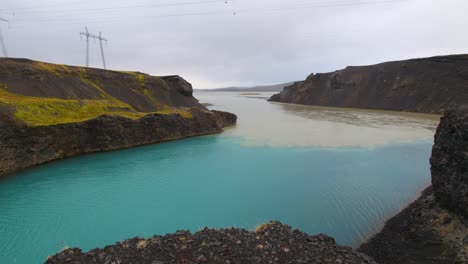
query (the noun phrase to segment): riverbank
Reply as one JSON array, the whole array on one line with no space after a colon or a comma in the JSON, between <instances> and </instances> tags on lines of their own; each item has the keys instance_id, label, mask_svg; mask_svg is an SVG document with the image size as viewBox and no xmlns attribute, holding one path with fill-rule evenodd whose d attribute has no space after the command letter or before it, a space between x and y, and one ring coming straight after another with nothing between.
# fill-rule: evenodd
<instances>
[{"instance_id":1,"label":"riverbank","mask_svg":"<svg viewBox=\"0 0 468 264\"><path fill-rule=\"evenodd\" d=\"M26 168L39 165L48 162L84 154L122 149L149 144L159 143L188 137L219 133L223 131L223 127L236 124L236 116L227 112L202 110L197 108L192 108L185 111L190 114L190 119L178 114L149 114L141 118L134 120L118 116L105 115L84 122L36 127L21 127L0 123L0 175L7 175Z\"/></svg>"}]
</instances>

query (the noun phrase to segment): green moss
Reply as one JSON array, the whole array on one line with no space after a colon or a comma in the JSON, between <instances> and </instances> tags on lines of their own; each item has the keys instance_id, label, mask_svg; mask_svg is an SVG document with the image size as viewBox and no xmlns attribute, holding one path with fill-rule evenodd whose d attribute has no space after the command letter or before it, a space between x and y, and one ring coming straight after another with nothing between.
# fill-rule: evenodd
<instances>
[{"instance_id":1,"label":"green moss","mask_svg":"<svg viewBox=\"0 0 468 264\"><path fill-rule=\"evenodd\" d=\"M127 83L128 88L139 94L143 95L158 111L152 112L144 112L142 108L136 109L112 96L102 89L103 81L94 75L90 75L87 69L83 67L70 67L63 65L38 62L34 62L33 67L44 72L44 76L54 76L60 78L72 78L77 79L84 85L91 87L97 91L95 98L89 98L81 100L75 99L69 95L67 99L32 97L11 93L5 83L0 82L0 104L9 106L9 109L14 109L14 117L22 121L31 126L42 126L80 122L98 117L105 114L110 115L118 115L133 119L137 119L152 113L165 114L178 114L185 118L190 119L194 117L187 110L181 109L171 108L161 103L153 94L153 90L149 89L146 84L147 80L147 75L135 72L124 72L136 78L136 82Z\"/></svg>"},{"instance_id":2,"label":"green moss","mask_svg":"<svg viewBox=\"0 0 468 264\"><path fill-rule=\"evenodd\" d=\"M145 76L142 74L136 74L136 77L139 83L142 88L145 87Z\"/></svg>"},{"instance_id":3,"label":"green moss","mask_svg":"<svg viewBox=\"0 0 468 264\"><path fill-rule=\"evenodd\" d=\"M166 107L165 108L153 113L164 114L178 114L187 119L192 119L193 117L193 115L189 112L187 110L174 108Z\"/></svg>"},{"instance_id":4,"label":"green moss","mask_svg":"<svg viewBox=\"0 0 468 264\"><path fill-rule=\"evenodd\" d=\"M60 124L80 122L98 117L102 115L117 115L132 119L137 119L152 113L148 112L137 112L127 104L117 100L76 100L49 98L29 97L11 93L5 90L0 90L0 103L12 106L16 109L14 114L15 118L23 121L30 126L44 126ZM164 114L179 114L185 118L193 118L190 113L181 109L175 109L167 107L164 110L153 113Z\"/></svg>"},{"instance_id":5,"label":"green moss","mask_svg":"<svg viewBox=\"0 0 468 264\"><path fill-rule=\"evenodd\" d=\"M75 67L75 73L81 80L89 78L88 77L88 73L86 68L82 67Z\"/></svg>"},{"instance_id":6,"label":"green moss","mask_svg":"<svg viewBox=\"0 0 468 264\"><path fill-rule=\"evenodd\" d=\"M8 90L8 87L5 83L1 82L0 83L0 89L4 90Z\"/></svg>"},{"instance_id":7,"label":"green moss","mask_svg":"<svg viewBox=\"0 0 468 264\"><path fill-rule=\"evenodd\" d=\"M63 78L65 74L67 74L71 73L71 71L69 67L64 65L57 64L53 64L41 62L34 62L33 65L38 68L53 74L53 75Z\"/></svg>"},{"instance_id":8,"label":"green moss","mask_svg":"<svg viewBox=\"0 0 468 264\"><path fill-rule=\"evenodd\" d=\"M138 84L139 85L130 87L128 88L130 89L136 93L142 94L151 102L152 106L156 109L162 109L164 108L164 104L160 102L154 94L153 95L154 90L148 88L147 81L147 79L148 75L137 72L125 71L121 71L121 73L128 74L134 77L135 77L136 80ZM139 109L143 109L140 106Z\"/></svg>"},{"instance_id":9,"label":"green moss","mask_svg":"<svg viewBox=\"0 0 468 264\"><path fill-rule=\"evenodd\" d=\"M157 97L152 94L152 91L146 88L143 88L142 92L145 97L150 101L154 108L155 107L157 109L166 110L164 109L168 107L167 106L160 102L157 98Z\"/></svg>"},{"instance_id":10,"label":"green moss","mask_svg":"<svg viewBox=\"0 0 468 264\"><path fill-rule=\"evenodd\" d=\"M255 231L258 232L260 232L264 230L268 227L269 224L268 223L264 223L262 224L258 226L257 226Z\"/></svg>"},{"instance_id":11,"label":"green moss","mask_svg":"<svg viewBox=\"0 0 468 264\"><path fill-rule=\"evenodd\" d=\"M264 223L256 227L256 232L260 232L263 231L271 225L273 225L282 224L278 221L272 221L268 223Z\"/></svg>"},{"instance_id":12,"label":"green moss","mask_svg":"<svg viewBox=\"0 0 468 264\"><path fill-rule=\"evenodd\" d=\"M146 80L146 75L141 73L129 71L121 71L121 73L129 74L130 75L134 76L139 84L139 85L141 89L145 88Z\"/></svg>"}]
</instances>

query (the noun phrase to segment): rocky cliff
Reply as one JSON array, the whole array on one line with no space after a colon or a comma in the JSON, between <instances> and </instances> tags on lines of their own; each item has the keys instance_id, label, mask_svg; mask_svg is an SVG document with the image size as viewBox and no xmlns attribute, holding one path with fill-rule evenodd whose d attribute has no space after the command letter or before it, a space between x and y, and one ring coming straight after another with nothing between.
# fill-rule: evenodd
<instances>
[{"instance_id":1,"label":"rocky cliff","mask_svg":"<svg viewBox=\"0 0 468 264\"><path fill-rule=\"evenodd\" d=\"M223 126L235 124L235 115L219 111L215 113L197 108L192 108L186 111L191 115L190 119L177 114L149 114L134 120L119 116L103 115L93 119L81 122L47 126L31 127L27 126L21 127L0 123L0 175L9 174L18 170L58 159L89 153L127 148L147 144L156 143L193 136L221 133ZM229 118L229 122L222 121Z\"/></svg>"},{"instance_id":2,"label":"rocky cliff","mask_svg":"<svg viewBox=\"0 0 468 264\"><path fill-rule=\"evenodd\" d=\"M404 111L432 113L442 113L449 109L468 103L468 55L454 55L390 62L368 66L348 67L342 70L328 73L311 74L305 81L299 82L285 88L282 92L271 97L269 101L288 103L334 107L361 108Z\"/></svg>"},{"instance_id":3,"label":"rocky cliff","mask_svg":"<svg viewBox=\"0 0 468 264\"><path fill-rule=\"evenodd\" d=\"M400 213L388 221L381 232L362 245L359 250L368 254L380 263L429 263L468 263L468 135L468 107L463 107L459 109L448 111L442 119L437 131L431 158L432 186L423 192L421 197Z\"/></svg>"},{"instance_id":4,"label":"rocky cliff","mask_svg":"<svg viewBox=\"0 0 468 264\"><path fill-rule=\"evenodd\" d=\"M192 86L179 76L156 77L134 72L119 72L51 64L21 59L0 59L0 176L12 173L18 170L50 161L86 153L106 151L171 140L192 136L219 133L223 127L235 124L237 118L234 114L218 111L209 111L192 96Z\"/></svg>"},{"instance_id":5,"label":"rocky cliff","mask_svg":"<svg viewBox=\"0 0 468 264\"><path fill-rule=\"evenodd\" d=\"M465 107L446 113L439 126L435 138L435 144L433 148L431 160L432 184L434 187L434 194L440 204L449 209L463 216L468 219L468 107Z\"/></svg>"},{"instance_id":6,"label":"rocky cliff","mask_svg":"<svg viewBox=\"0 0 468 264\"><path fill-rule=\"evenodd\" d=\"M68 249L49 258L46 262L47 264L70 263L76 264L101 263L128 263L151 264L176 263L238 263L242 264L253 263L338 263L357 264L374 263L371 259L349 248L336 245L334 239L324 235L310 236L278 222L273 222L261 226L254 232L236 228L216 230L206 228L194 234L187 231L182 231L164 236L154 236L148 239L138 238L130 239L102 249L95 249L85 253L76 248Z\"/></svg>"}]
</instances>

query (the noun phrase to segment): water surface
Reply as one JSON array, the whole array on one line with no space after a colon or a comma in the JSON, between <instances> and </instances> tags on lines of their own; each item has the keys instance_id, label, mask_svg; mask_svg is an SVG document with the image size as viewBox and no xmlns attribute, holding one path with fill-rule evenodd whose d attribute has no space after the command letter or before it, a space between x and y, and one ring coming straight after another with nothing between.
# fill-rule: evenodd
<instances>
[{"instance_id":1,"label":"water surface","mask_svg":"<svg viewBox=\"0 0 468 264\"><path fill-rule=\"evenodd\" d=\"M269 103L258 96L241 96L237 93L198 93L197 97L204 103L211 103L213 108L235 112L239 115L238 125L219 135L194 138L119 151L89 155L51 163L0 180L0 263L42 263L46 257L66 247L80 247L87 250L135 236L147 237L183 229L197 230L204 227L244 227L250 229L268 220L277 219L309 233L326 233L333 236L342 244L355 245L377 230L386 219L411 201L431 181L428 161L438 117L430 115L405 114L390 112L308 107Z\"/></svg>"}]
</instances>

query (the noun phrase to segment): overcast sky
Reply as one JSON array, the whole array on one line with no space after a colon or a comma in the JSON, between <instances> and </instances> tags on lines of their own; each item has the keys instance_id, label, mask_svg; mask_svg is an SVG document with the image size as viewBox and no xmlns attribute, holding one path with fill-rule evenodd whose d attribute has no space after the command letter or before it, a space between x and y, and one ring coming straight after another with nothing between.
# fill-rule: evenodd
<instances>
[{"instance_id":1,"label":"overcast sky","mask_svg":"<svg viewBox=\"0 0 468 264\"><path fill-rule=\"evenodd\" d=\"M447 54L468 53L468 19L467 15L468 1L464 0L245 0L195 0L61 0L1 0L0 16L9 20L9 24L2 23L1 27L10 57L21 57L50 62L74 65L85 65L85 41L80 39L79 33L86 25L90 32L97 34L101 31L109 41L105 51L108 68L119 70L134 70L156 75L179 74L192 83L195 88L207 88L271 84L304 79L311 73L332 71L350 65L362 65L409 58ZM94 67L102 67L98 43L91 42L90 64Z\"/></svg>"}]
</instances>

